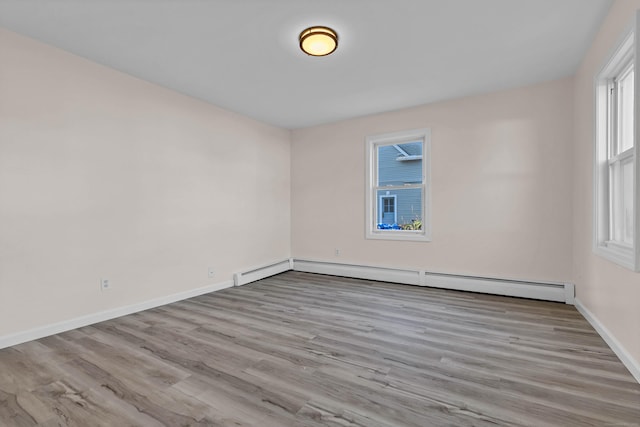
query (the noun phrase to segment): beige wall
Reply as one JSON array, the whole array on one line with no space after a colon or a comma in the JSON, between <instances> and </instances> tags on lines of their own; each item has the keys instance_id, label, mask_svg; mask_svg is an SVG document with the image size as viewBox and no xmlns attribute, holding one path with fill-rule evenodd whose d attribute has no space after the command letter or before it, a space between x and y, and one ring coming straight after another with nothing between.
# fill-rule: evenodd
<instances>
[{"instance_id":1,"label":"beige wall","mask_svg":"<svg viewBox=\"0 0 640 427\"><path fill-rule=\"evenodd\" d=\"M15 34L0 29L0 245L0 336L76 317L230 280L234 271L290 256L290 133L235 114L145 82ZM98 287L101 276L111 279L112 289L102 293ZM217 268L214 280L207 277L208 266Z\"/></svg>"},{"instance_id":2,"label":"beige wall","mask_svg":"<svg viewBox=\"0 0 640 427\"><path fill-rule=\"evenodd\" d=\"M575 135L573 151L574 159L574 223L573 262L574 278L577 288L577 297L620 342L636 361L640 361L640 275L592 254L593 154L594 78L633 20L636 10L640 8L640 1L623 0L615 2L575 77Z\"/></svg>"},{"instance_id":3,"label":"beige wall","mask_svg":"<svg viewBox=\"0 0 640 427\"><path fill-rule=\"evenodd\" d=\"M573 79L564 79L530 87L434 104L294 131L292 135L292 250L296 258L397 267L421 268L433 271L518 279L560 281L571 281L571 163ZM430 127L432 132L432 243L365 240L365 136L421 127ZM335 249L341 249L340 257L335 257Z\"/></svg>"}]
</instances>

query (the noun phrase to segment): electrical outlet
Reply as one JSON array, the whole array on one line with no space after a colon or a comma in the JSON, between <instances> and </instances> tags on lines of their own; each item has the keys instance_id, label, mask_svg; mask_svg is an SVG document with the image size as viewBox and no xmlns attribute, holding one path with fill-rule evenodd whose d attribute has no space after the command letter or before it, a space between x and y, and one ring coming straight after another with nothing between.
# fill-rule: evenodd
<instances>
[{"instance_id":1,"label":"electrical outlet","mask_svg":"<svg viewBox=\"0 0 640 427\"><path fill-rule=\"evenodd\" d=\"M336 247L335 251L335 255L336 257L340 256L340 251L341 253L340 249L337 249Z\"/></svg>"},{"instance_id":2,"label":"electrical outlet","mask_svg":"<svg viewBox=\"0 0 640 427\"><path fill-rule=\"evenodd\" d=\"M100 282L100 286L102 291L108 290L110 287L110 283L109 279L101 279Z\"/></svg>"},{"instance_id":3,"label":"electrical outlet","mask_svg":"<svg viewBox=\"0 0 640 427\"><path fill-rule=\"evenodd\" d=\"M209 267L208 270L208 278L214 278L215 276L215 269L213 267Z\"/></svg>"}]
</instances>

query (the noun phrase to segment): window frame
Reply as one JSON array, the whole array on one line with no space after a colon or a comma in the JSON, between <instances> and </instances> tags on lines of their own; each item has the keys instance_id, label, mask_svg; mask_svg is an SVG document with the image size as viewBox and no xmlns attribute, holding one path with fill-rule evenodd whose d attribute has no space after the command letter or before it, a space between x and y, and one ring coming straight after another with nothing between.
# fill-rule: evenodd
<instances>
[{"instance_id":1,"label":"window frame","mask_svg":"<svg viewBox=\"0 0 640 427\"><path fill-rule=\"evenodd\" d=\"M593 168L594 181L593 188L593 249L594 253L617 264L634 271L639 271L640 264L639 247L639 235L640 216L638 210L638 195L640 175L637 170L637 166L640 149L638 145L639 91L638 84L639 76L638 63L637 18L633 26L627 31L621 41L608 58L595 78L595 122ZM632 66L634 73L634 107L633 146L622 152L619 151L620 138L618 134L620 126L618 114L622 102L618 99L619 89L615 81L628 72ZM622 220L622 210L624 184L622 165L632 161L633 175L633 230L630 244L624 241L624 233L619 241L613 237L625 230Z\"/></svg>"},{"instance_id":2,"label":"window frame","mask_svg":"<svg viewBox=\"0 0 640 427\"><path fill-rule=\"evenodd\" d=\"M366 179L365 184L366 188L365 219L365 239L418 241L430 242L431 238L432 221L431 212L431 185L430 172L431 150L431 132L429 128L416 129L375 135L366 137ZM379 213L377 208L378 202L377 192L379 188L377 178L377 147L381 146L402 144L421 140L423 144L422 159L422 184L414 184L402 188L411 188L422 187L422 230L377 230L377 220ZM396 201L396 216L397 214L397 199Z\"/></svg>"}]
</instances>

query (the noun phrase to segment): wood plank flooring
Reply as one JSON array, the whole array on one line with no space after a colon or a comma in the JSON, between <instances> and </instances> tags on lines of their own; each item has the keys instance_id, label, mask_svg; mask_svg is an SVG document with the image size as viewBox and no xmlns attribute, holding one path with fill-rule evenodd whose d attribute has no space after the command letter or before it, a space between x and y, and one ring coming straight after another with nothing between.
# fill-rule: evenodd
<instances>
[{"instance_id":1,"label":"wood plank flooring","mask_svg":"<svg viewBox=\"0 0 640 427\"><path fill-rule=\"evenodd\" d=\"M440 426L640 426L640 386L608 347L573 307L560 304L290 272L245 286L217 292L9 348L0 351L0 426L249 426L272 427L302 426L417 427Z\"/></svg>"}]
</instances>

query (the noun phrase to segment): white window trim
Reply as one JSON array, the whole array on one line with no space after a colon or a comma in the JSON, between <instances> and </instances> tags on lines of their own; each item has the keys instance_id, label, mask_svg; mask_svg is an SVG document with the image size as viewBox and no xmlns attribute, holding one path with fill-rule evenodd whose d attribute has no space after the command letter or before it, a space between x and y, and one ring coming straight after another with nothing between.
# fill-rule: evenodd
<instances>
[{"instance_id":1,"label":"white window trim","mask_svg":"<svg viewBox=\"0 0 640 427\"><path fill-rule=\"evenodd\" d=\"M622 71L632 61L634 65L635 74L634 89L635 115L634 120L635 124L640 123L640 103L639 90L640 70L638 66L638 18L639 12L634 22L607 60L595 79L595 122L593 168L594 173L593 194L593 251L598 255L633 271L639 271L640 264L639 239L640 211L638 203L638 192L640 188L640 174L637 167L640 150L638 142L638 125L634 126L634 148L627 151L633 150L634 160L634 196L633 205L634 209L633 244L629 245L616 241L610 240L610 205L609 168L610 162L607 143L601 143L608 140L612 131L608 126L609 121L608 98L607 94L610 89L611 79ZM632 154L626 151L617 155L617 160L628 157Z\"/></svg>"},{"instance_id":2,"label":"white window trim","mask_svg":"<svg viewBox=\"0 0 640 427\"><path fill-rule=\"evenodd\" d=\"M431 134L430 129L424 128L370 136L366 138L366 177L365 238L370 239L417 241L431 242L432 219L431 212L431 186L430 171L431 149ZM375 147L379 145L386 145L399 144L418 140L423 140L423 172L422 217L423 226L421 230L414 231L410 230L377 230L376 211L377 198L374 193L376 180Z\"/></svg>"}]
</instances>

